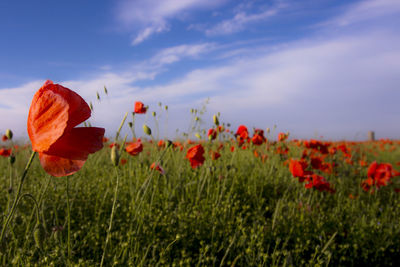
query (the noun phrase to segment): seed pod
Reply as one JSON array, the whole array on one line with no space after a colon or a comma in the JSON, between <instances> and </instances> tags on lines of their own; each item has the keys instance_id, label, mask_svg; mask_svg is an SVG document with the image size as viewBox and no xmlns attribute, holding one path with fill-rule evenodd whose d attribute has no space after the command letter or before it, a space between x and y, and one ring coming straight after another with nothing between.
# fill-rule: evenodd
<instances>
[{"instance_id":1,"label":"seed pod","mask_svg":"<svg viewBox=\"0 0 400 267\"><path fill-rule=\"evenodd\" d=\"M213 118L214 124L217 126L219 126L219 121L218 116L214 115Z\"/></svg>"},{"instance_id":2,"label":"seed pod","mask_svg":"<svg viewBox=\"0 0 400 267\"><path fill-rule=\"evenodd\" d=\"M104 87L104 91L106 95L108 95L108 91L105 85Z\"/></svg>"},{"instance_id":3,"label":"seed pod","mask_svg":"<svg viewBox=\"0 0 400 267\"><path fill-rule=\"evenodd\" d=\"M201 135L198 133L196 133L195 136L199 139L201 139Z\"/></svg>"},{"instance_id":4,"label":"seed pod","mask_svg":"<svg viewBox=\"0 0 400 267\"><path fill-rule=\"evenodd\" d=\"M168 106L166 104L165 108L166 112L168 110Z\"/></svg>"},{"instance_id":5,"label":"seed pod","mask_svg":"<svg viewBox=\"0 0 400 267\"><path fill-rule=\"evenodd\" d=\"M45 230L42 224L38 222L37 223L34 230L34 240L37 247L41 249L43 248L43 244L45 237Z\"/></svg>"},{"instance_id":6,"label":"seed pod","mask_svg":"<svg viewBox=\"0 0 400 267\"><path fill-rule=\"evenodd\" d=\"M153 117L156 117L156 112L153 111L152 114Z\"/></svg>"},{"instance_id":7,"label":"seed pod","mask_svg":"<svg viewBox=\"0 0 400 267\"><path fill-rule=\"evenodd\" d=\"M195 119L195 121L199 121L199 117L196 116Z\"/></svg>"},{"instance_id":8,"label":"seed pod","mask_svg":"<svg viewBox=\"0 0 400 267\"><path fill-rule=\"evenodd\" d=\"M150 136L151 134L152 133L150 128L145 124L144 123L143 128L144 133Z\"/></svg>"},{"instance_id":9,"label":"seed pod","mask_svg":"<svg viewBox=\"0 0 400 267\"><path fill-rule=\"evenodd\" d=\"M7 129L5 134L9 140L11 140L13 136L13 132L9 129Z\"/></svg>"},{"instance_id":10,"label":"seed pod","mask_svg":"<svg viewBox=\"0 0 400 267\"><path fill-rule=\"evenodd\" d=\"M119 154L117 146L116 145L112 147L111 152L111 160L114 166L118 166L119 162Z\"/></svg>"},{"instance_id":11,"label":"seed pod","mask_svg":"<svg viewBox=\"0 0 400 267\"><path fill-rule=\"evenodd\" d=\"M128 122L128 125L131 129L133 126L133 122Z\"/></svg>"},{"instance_id":12,"label":"seed pod","mask_svg":"<svg viewBox=\"0 0 400 267\"><path fill-rule=\"evenodd\" d=\"M91 111L93 111L93 105L91 101L89 104L89 106Z\"/></svg>"},{"instance_id":13,"label":"seed pod","mask_svg":"<svg viewBox=\"0 0 400 267\"><path fill-rule=\"evenodd\" d=\"M100 101L100 96L98 92L96 92L97 99Z\"/></svg>"}]
</instances>

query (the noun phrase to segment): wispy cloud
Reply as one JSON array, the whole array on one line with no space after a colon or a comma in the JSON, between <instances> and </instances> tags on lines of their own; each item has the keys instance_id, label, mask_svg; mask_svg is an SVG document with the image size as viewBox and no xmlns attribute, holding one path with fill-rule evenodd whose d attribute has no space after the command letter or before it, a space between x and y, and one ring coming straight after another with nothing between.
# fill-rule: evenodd
<instances>
[{"instance_id":1,"label":"wispy cloud","mask_svg":"<svg viewBox=\"0 0 400 267\"><path fill-rule=\"evenodd\" d=\"M161 65L170 64L181 60L186 57L192 58L197 57L205 53L209 52L213 50L217 47L215 43L202 43L200 44L188 45L188 44L176 46L164 49L157 53L151 60L152 64Z\"/></svg>"},{"instance_id":2,"label":"wispy cloud","mask_svg":"<svg viewBox=\"0 0 400 267\"><path fill-rule=\"evenodd\" d=\"M277 14L278 10L277 8L272 8L260 13L248 14L245 12L240 12L235 15L232 19L225 20L219 23L211 28L206 30L205 33L210 36L217 35L223 35L235 33L244 30L247 25L253 23L259 22L264 20Z\"/></svg>"},{"instance_id":3,"label":"wispy cloud","mask_svg":"<svg viewBox=\"0 0 400 267\"><path fill-rule=\"evenodd\" d=\"M382 18L386 18L389 16L398 15L400 12L400 1L396 0L366 0L355 4L351 5L344 13L329 21L324 24L331 24L339 26L346 26L355 23L364 22L368 20L372 20Z\"/></svg>"},{"instance_id":4,"label":"wispy cloud","mask_svg":"<svg viewBox=\"0 0 400 267\"><path fill-rule=\"evenodd\" d=\"M227 2L227 0L136 0L138 1L130 0L121 0L116 8L117 18L126 27L130 27L139 32L132 42L133 46L142 42L154 34L164 32L169 30L168 20L178 17L184 12L190 12L194 10L215 8Z\"/></svg>"}]
</instances>

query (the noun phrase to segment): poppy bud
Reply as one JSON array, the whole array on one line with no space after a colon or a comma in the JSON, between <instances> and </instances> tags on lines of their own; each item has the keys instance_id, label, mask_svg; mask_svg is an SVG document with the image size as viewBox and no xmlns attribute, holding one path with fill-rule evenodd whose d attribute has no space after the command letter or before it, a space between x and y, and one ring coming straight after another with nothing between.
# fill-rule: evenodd
<instances>
[{"instance_id":1,"label":"poppy bud","mask_svg":"<svg viewBox=\"0 0 400 267\"><path fill-rule=\"evenodd\" d=\"M194 113L194 109L192 109L191 108L190 113Z\"/></svg>"},{"instance_id":2,"label":"poppy bud","mask_svg":"<svg viewBox=\"0 0 400 267\"><path fill-rule=\"evenodd\" d=\"M152 114L153 117L156 117L156 112L153 111Z\"/></svg>"},{"instance_id":3,"label":"poppy bud","mask_svg":"<svg viewBox=\"0 0 400 267\"><path fill-rule=\"evenodd\" d=\"M166 112L168 110L168 106L166 104L165 108Z\"/></svg>"},{"instance_id":4,"label":"poppy bud","mask_svg":"<svg viewBox=\"0 0 400 267\"><path fill-rule=\"evenodd\" d=\"M106 95L108 95L108 91L105 85L104 87L104 91Z\"/></svg>"},{"instance_id":5,"label":"poppy bud","mask_svg":"<svg viewBox=\"0 0 400 267\"><path fill-rule=\"evenodd\" d=\"M217 126L219 126L219 121L218 116L214 115L213 118L214 124Z\"/></svg>"},{"instance_id":6,"label":"poppy bud","mask_svg":"<svg viewBox=\"0 0 400 267\"><path fill-rule=\"evenodd\" d=\"M143 128L144 133L150 136L151 134L151 129L145 124L144 123Z\"/></svg>"},{"instance_id":7,"label":"poppy bud","mask_svg":"<svg viewBox=\"0 0 400 267\"><path fill-rule=\"evenodd\" d=\"M167 140L166 142L166 146L167 148L171 146L172 144L173 146L173 142L171 140Z\"/></svg>"},{"instance_id":8,"label":"poppy bud","mask_svg":"<svg viewBox=\"0 0 400 267\"><path fill-rule=\"evenodd\" d=\"M114 166L118 166L119 162L119 154L117 146L113 146L111 150L111 160Z\"/></svg>"},{"instance_id":9,"label":"poppy bud","mask_svg":"<svg viewBox=\"0 0 400 267\"><path fill-rule=\"evenodd\" d=\"M162 105L162 103L160 102L158 102L158 106L161 107Z\"/></svg>"},{"instance_id":10,"label":"poppy bud","mask_svg":"<svg viewBox=\"0 0 400 267\"><path fill-rule=\"evenodd\" d=\"M195 121L199 121L199 117L196 116L195 119Z\"/></svg>"},{"instance_id":11,"label":"poppy bud","mask_svg":"<svg viewBox=\"0 0 400 267\"><path fill-rule=\"evenodd\" d=\"M97 99L100 101L100 96L98 92L96 92Z\"/></svg>"},{"instance_id":12,"label":"poppy bud","mask_svg":"<svg viewBox=\"0 0 400 267\"><path fill-rule=\"evenodd\" d=\"M270 128L266 128L266 131L269 135L270 131Z\"/></svg>"},{"instance_id":13,"label":"poppy bud","mask_svg":"<svg viewBox=\"0 0 400 267\"><path fill-rule=\"evenodd\" d=\"M15 161L15 156L12 154L11 154L8 159L10 164L13 165Z\"/></svg>"},{"instance_id":14,"label":"poppy bud","mask_svg":"<svg viewBox=\"0 0 400 267\"><path fill-rule=\"evenodd\" d=\"M91 101L89 104L89 106L91 111L93 111L93 105Z\"/></svg>"},{"instance_id":15,"label":"poppy bud","mask_svg":"<svg viewBox=\"0 0 400 267\"><path fill-rule=\"evenodd\" d=\"M131 129L133 126L133 122L128 122L128 125Z\"/></svg>"},{"instance_id":16,"label":"poppy bud","mask_svg":"<svg viewBox=\"0 0 400 267\"><path fill-rule=\"evenodd\" d=\"M9 140L11 140L13 136L13 132L9 129L7 129L5 134Z\"/></svg>"},{"instance_id":17,"label":"poppy bud","mask_svg":"<svg viewBox=\"0 0 400 267\"><path fill-rule=\"evenodd\" d=\"M199 139L201 139L201 135L198 133L196 133L195 136Z\"/></svg>"},{"instance_id":18,"label":"poppy bud","mask_svg":"<svg viewBox=\"0 0 400 267\"><path fill-rule=\"evenodd\" d=\"M34 234L34 240L37 247L41 249L43 248L43 242L45 238L45 230L42 224L38 222L37 223L35 227Z\"/></svg>"}]
</instances>

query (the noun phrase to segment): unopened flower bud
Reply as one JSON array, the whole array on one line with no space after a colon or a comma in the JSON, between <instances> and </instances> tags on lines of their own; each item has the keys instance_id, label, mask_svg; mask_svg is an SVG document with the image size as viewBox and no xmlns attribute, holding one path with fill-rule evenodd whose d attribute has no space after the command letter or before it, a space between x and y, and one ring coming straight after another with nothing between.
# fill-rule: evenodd
<instances>
[{"instance_id":1,"label":"unopened flower bud","mask_svg":"<svg viewBox=\"0 0 400 267\"><path fill-rule=\"evenodd\" d=\"M153 117L156 117L156 112L153 111L152 114Z\"/></svg>"},{"instance_id":2,"label":"unopened flower bud","mask_svg":"<svg viewBox=\"0 0 400 267\"><path fill-rule=\"evenodd\" d=\"M144 123L143 128L144 133L150 136L151 134L152 133L150 128L145 124Z\"/></svg>"},{"instance_id":3,"label":"unopened flower bud","mask_svg":"<svg viewBox=\"0 0 400 267\"><path fill-rule=\"evenodd\" d=\"M100 101L100 96L98 92L96 92L97 99Z\"/></svg>"},{"instance_id":4,"label":"unopened flower bud","mask_svg":"<svg viewBox=\"0 0 400 267\"><path fill-rule=\"evenodd\" d=\"M199 121L199 117L196 116L195 119L195 121Z\"/></svg>"},{"instance_id":5,"label":"unopened flower bud","mask_svg":"<svg viewBox=\"0 0 400 267\"><path fill-rule=\"evenodd\" d=\"M91 111L93 111L93 105L91 101L89 104L89 106Z\"/></svg>"},{"instance_id":6,"label":"unopened flower bud","mask_svg":"<svg viewBox=\"0 0 400 267\"><path fill-rule=\"evenodd\" d=\"M13 165L14 164L16 159L14 155L12 154L11 154L8 159L10 164Z\"/></svg>"},{"instance_id":7,"label":"unopened flower bud","mask_svg":"<svg viewBox=\"0 0 400 267\"><path fill-rule=\"evenodd\" d=\"M133 126L133 122L128 122L128 125L131 129Z\"/></svg>"},{"instance_id":8,"label":"unopened flower bud","mask_svg":"<svg viewBox=\"0 0 400 267\"><path fill-rule=\"evenodd\" d=\"M118 166L119 162L119 154L117 146L116 145L112 147L111 152L111 160L114 166Z\"/></svg>"},{"instance_id":9,"label":"unopened flower bud","mask_svg":"<svg viewBox=\"0 0 400 267\"><path fill-rule=\"evenodd\" d=\"M13 132L9 129L7 129L5 134L9 140L11 140L13 136Z\"/></svg>"},{"instance_id":10,"label":"unopened flower bud","mask_svg":"<svg viewBox=\"0 0 400 267\"><path fill-rule=\"evenodd\" d=\"M173 142L171 140L167 140L166 142L166 146L167 148L173 145Z\"/></svg>"},{"instance_id":11,"label":"unopened flower bud","mask_svg":"<svg viewBox=\"0 0 400 267\"><path fill-rule=\"evenodd\" d=\"M201 135L198 133L196 133L195 136L199 139L201 139Z\"/></svg>"},{"instance_id":12,"label":"unopened flower bud","mask_svg":"<svg viewBox=\"0 0 400 267\"><path fill-rule=\"evenodd\" d=\"M34 240L37 247L41 249L43 248L43 244L45 237L45 230L42 224L38 222L37 223L35 227L34 233Z\"/></svg>"},{"instance_id":13,"label":"unopened flower bud","mask_svg":"<svg viewBox=\"0 0 400 267\"><path fill-rule=\"evenodd\" d=\"M108 95L108 91L105 85L104 87L104 91L106 95Z\"/></svg>"},{"instance_id":14,"label":"unopened flower bud","mask_svg":"<svg viewBox=\"0 0 400 267\"><path fill-rule=\"evenodd\" d=\"M214 124L217 126L219 126L219 121L218 116L214 115L213 118Z\"/></svg>"},{"instance_id":15,"label":"unopened flower bud","mask_svg":"<svg viewBox=\"0 0 400 267\"><path fill-rule=\"evenodd\" d=\"M166 104L165 109L166 110L168 110L168 106Z\"/></svg>"}]
</instances>

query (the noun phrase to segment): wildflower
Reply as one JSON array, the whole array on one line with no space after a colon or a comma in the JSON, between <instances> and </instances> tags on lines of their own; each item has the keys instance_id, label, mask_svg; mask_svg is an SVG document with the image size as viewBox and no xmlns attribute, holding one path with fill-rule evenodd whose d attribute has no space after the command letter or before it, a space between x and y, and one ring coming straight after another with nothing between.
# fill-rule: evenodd
<instances>
[{"instance_id":1,"label":"wildflower","mask_svg":"<svg viewBox=\"0 0 400 267\"><path fill-rule=\"evenodd\" d=\"M203 146L202 147L201 143L190 148L187 152L186 157L190 162L192 168L195 168L203 164L205 160L204 155L204 151L205 153Z\"/></svg>"},{"instance_id":2,"label":"wildflower","mask_svg":"<svg viewBox=\"0 0 400 267\"><path fill-rule=\"evenodd\" d=\"M217 133L217 131L215 129L211 128L210 130L209 128L207 135L209 139L209 140L213 140L216 139Z\"/></svg>"},{"instance_id":3,"label":"wildflower","mask_svg":"<svg viewBox=\"0 0 400 267\"><path fill-rule=\"evenodd\" d=\"M139 101L137 101L136 103L135 101L134 111L135 113L140 114L145 114L147 110L147 106L146 108L143 103Z\"/></svg>"},{"instance_id":4,"label":"wildflower","mask_svg":"<svg viewBox=\"0 0 400 267\"><path fill-rule=\"evenodd\" d=\"M139 153L143 151L143 147L142 143L140 139L137 140L139 141L128 143L125 149L127 153L128 153L133 156L135 156L139 154Z\"/></svg>"},{"instance_id":5,"label":"wildflower","mask_svg":"<svg viewBox=\"0 0 400 267\"><path fill-rule=\"evenodd\" d=\"M279 142L283 142L288 138L288 134L282 133L282 132L278 134L278 140Z\"/></svg>"},{"instance_id":6,"label":"wildflower","mask_svg":"<svg viewBox=\"0 0 400 267\"><path fill-rule=\"evenodd\" d=\"M373 186L377 186L375 187L380 188L381 186L385 186L392 181L390 179L396 176L399 176L400 174L394 170L393 169L391 164L387 163L382 163L378 164L375 160L373 163L371 163L368 169L367 175L367 179L363 181L361 185L364 191L369 191L369 189Z\"/></svg>"},{"instance_id":7,"label":"wildflower","mask_svg":"<svg viewBox=\"0 0 400 267\"><path fill-rule=\"evenodd\" d=\"M8 137L5 135L2 136L2 141L5 142L8 140Z\"/></svg>"},{"instance_id":8,"label":"wildflower","mask_svg":"<svg viewBox=\"0 0 400 267\"><path fill-rule=\"evenodd\" d=\"M11 149L9 149L1 148L0 151L0 155L4 157L9 157L11 154Z\"/></svg>"},{"instance_id":9,"label":"wildflower","mask_svg":"<svg viewBox=\"0 0 400 267\"><path fill-rule=\"evenodd\" d=\"M307 179L306 178L307 175L311 175L313 173L309 171L306 171L306 169L308 165L304 160L295 160L291 159L289 165L289 169L293 176L293 177L297 177L299 178L299 182L302 182Z\"/></svg>"},{"instance_id":10,"label":"wildflower","mask_svg":"<svg viewBox=\"0 0 400 267\"><path fill-rule=\"evenodd\" d=\"M221 157L221 154L219 152L213 151L212 150L211 155L212 160L216 160Z\"/></svg>"},{"instance_id":11,"label":"wildflower","mask_svg":"<svg viewBox=\"0 0 400 267\"><path fill-rule=\"evenodd\" d=\"M102 140L105 131L104 128L90 127L75 127L86 120L91 116L91 112L87 103L77 94L71 90L51 81L46 81L42 87L38 90L34 96L30 107L27 124L28 134L32 144L32 150L38 152L41 165L47 173L57 177L70 175L82 168L89 154L94 153L103 147Z\"/></svg>"},{"instance_id":12,"label":"wildflower","mask_svg":"<svg viewBox=\"0 0 400 267\"><path fill-rule=\"evenodd\" d=\"M150 169L153 169L159 172L160 174L164 175L165 173L164 169L159 165L158 164L156 165L154 161L150 166Z\"/></svg>"}]
</instances>

